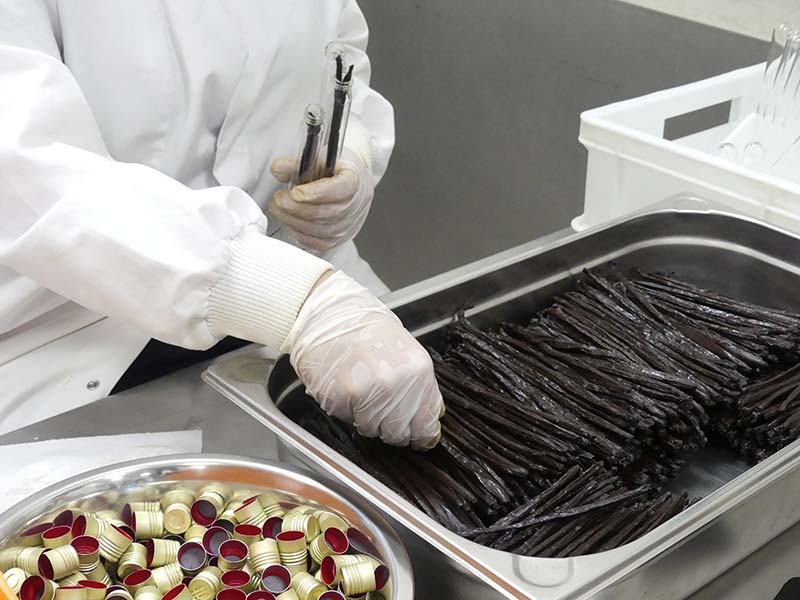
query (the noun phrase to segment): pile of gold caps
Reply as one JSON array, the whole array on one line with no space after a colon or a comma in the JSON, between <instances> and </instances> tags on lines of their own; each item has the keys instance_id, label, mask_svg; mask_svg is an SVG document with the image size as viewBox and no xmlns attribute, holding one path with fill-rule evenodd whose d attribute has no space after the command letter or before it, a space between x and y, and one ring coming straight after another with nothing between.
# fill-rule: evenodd
<instances>
[{"instance_id":1,"label":"pile of gold caps","mask_svg":"<svg viewBox=\"0 0 800 600\"><path fill-rule=\"evenodd\" d=\"M347 598L390 599L389 569L380 561L369 539L337 514L321 508L296 502L276 492L255 493L218 483L208 483L195 490L183 487L166 491L158 500L132 501L122 504L119 510L88 511L71 507L20 533L13 546L0 550L0 568L19 600L342 600Z\"/></svg>"}]
</instances>

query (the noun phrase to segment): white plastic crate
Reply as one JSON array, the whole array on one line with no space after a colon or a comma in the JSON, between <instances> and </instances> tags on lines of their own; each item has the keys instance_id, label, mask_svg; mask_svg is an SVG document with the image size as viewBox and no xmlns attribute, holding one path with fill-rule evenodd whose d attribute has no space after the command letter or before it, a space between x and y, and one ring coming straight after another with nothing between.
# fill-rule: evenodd
<instances>
[{"instance_id":1,"label":"white plastic crate","mask_svg":"<svg viewBox=\"0 0 800 600\"><path fill-rule=\"evenodd\" d=\"M642 209L663 199L683 192L694 193L720 203L733 210L796 231L800 231L800 185L729 162L716 156L718 146L734 128L738 121L754 110L760 90L764 67L763 63L709 79L587 111L582 114L579 140L588 150L584 213L573 220L571 225L578 231ZM664 139L664 125L668 119L722 103L731 101L730 122L671 141Z\"/></svg>"}]
</instances>

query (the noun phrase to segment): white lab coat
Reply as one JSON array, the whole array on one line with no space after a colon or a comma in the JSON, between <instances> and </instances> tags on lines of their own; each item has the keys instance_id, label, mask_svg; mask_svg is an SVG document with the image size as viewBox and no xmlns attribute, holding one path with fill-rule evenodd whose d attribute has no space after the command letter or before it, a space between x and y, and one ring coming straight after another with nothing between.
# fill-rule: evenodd
<instances>
[{"instance_id":1,"label":"white lab coat","mask_svg":"<svg viewBox=\"0 0 800 600\"><path fill-rule=\"evenodd\" d=\"M151 337L192 348L208 348L226 333L277 344L324 263L260 235L276 228L261 212L278 186L268 169L274 158L293 153L304 105L320 100L324 45L335 39L351 46L357 62L351 120L345 144L365 158L377 183L383 175L394 143L392 106L368 86L367 27L354 0L0 0L0 383L0 433L104 397ZM350 242L326 258L378 292L384 289Z\"/></svg>"}]
</instances>

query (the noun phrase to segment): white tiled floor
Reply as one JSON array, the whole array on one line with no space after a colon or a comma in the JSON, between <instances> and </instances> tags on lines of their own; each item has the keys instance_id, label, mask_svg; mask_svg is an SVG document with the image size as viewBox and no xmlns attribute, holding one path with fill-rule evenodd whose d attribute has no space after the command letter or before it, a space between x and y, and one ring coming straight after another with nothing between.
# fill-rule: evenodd
<instances>
[{"instance_id":1,"label":"white tiled floor","mask_svg":"<svg viewBox=\"0 0 800 600\"><path fill-rule=\"evenodd\" d=\"M626 2L680 17L758 38L769 40L773 26L782 21L789 21L800 27L800 0L621 0Z\"/></svg>"}]
</instances>

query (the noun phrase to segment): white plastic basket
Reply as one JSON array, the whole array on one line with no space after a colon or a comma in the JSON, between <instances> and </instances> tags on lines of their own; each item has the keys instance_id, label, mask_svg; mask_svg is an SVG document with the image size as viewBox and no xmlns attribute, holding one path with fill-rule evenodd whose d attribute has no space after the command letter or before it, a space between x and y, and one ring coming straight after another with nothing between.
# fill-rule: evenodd
<instances>
[{"instance_id":1,"label":"white plastic basket","mask_svg":"<svg viewBox=\"0 0 800 600\"><path fill-rule=\"evenodd\" d=\"M587 111L582 114L579 140L588 150L584 213L573 220L571 225L578 231L642 209L663 199L683 192L694 193L720 203L733 210L796 231L800 231L800 185L729 162L716 156L717 147L735 127L736 122L754 110L760 90L764 67L760 64L694 83ZM731 101L730 122L671 141L664 139L664 125L668 119L722 103Z\"/></svg>"}]
</instances>

